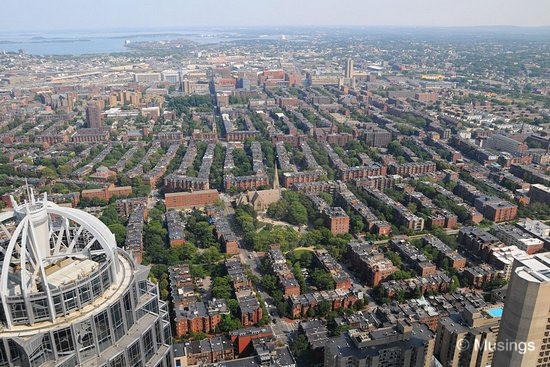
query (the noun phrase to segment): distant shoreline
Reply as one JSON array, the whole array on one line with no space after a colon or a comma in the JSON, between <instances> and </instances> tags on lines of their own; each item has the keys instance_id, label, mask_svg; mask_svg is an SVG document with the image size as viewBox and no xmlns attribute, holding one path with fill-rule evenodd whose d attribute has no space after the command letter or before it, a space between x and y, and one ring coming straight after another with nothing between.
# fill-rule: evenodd
<instances>
[{"instance_id":1,"label":"distant shoreline","mask_svg":"<svg viewBox=\"0 0 550 367\"><path fill-rule=\"evenodd\" d=\"M88 39L44 39L42 40L17 41L1 40L0 39L0 44L21 44L50 43L72 43L85 42L89 42L92 40Z\"/></svg>"},{"instance_id":2,"label":"distant shoreline","mask_svg":"<svg viewBox=\"0 0 550 367\"><path fill-rule=\"evenodd\" d=\"M409 38L419 40L440 40L444 39L464 41L486 39L500 39L520 40L531 39L538 42L545 42L550 39L550 27L446 27L318 27L295 26L291 27L220 27L202 28L141 30L137 29L115 30L36 32L0 32L0 51L15 52L22 50L26 53L33 55L53 56L122 53L134 51L140 48L135 46L160 41L172 42L178 39L185 39L200 45L227 42L251 42L280 39L281 35L285 35L285 42L299 42L305 35L329 39L343 37ZM124 40L129 40L132 46L125 45Z\"/></svg>"}]
</instances>

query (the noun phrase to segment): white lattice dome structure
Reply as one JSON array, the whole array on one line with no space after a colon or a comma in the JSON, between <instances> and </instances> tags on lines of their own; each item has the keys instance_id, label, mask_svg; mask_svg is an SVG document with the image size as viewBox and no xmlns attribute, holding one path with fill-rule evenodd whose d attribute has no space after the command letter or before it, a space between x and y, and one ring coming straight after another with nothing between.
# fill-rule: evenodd
<instances>
[{"instance_id":1,"label":"white lattice dome structure","mask_svg":"<svg viewBox=\"0 0 550 367\"><path fill-rule=\"evenodd\" d=\"M0 213L0 272L1 298L0 319L2 326L0 333L0 366L76 366L81 365L113 367L134 366L171 366L170 340L171 336L167 306L158 298L158 288L147 280L148 268L137 264L125 251L117 248L115 238L106 225L92 215L77 209L61 207L47 200L46 194L38 201L31 190L27 190L28 200L18 205L12 198L13 210Z\"/></svg>"}]
</instances>

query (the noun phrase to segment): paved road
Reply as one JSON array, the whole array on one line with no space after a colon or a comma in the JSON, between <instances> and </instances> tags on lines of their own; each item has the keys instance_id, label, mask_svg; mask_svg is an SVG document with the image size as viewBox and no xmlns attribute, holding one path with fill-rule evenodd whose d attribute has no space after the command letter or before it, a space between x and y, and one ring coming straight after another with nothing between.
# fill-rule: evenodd
<instances>
[{"instance_id":1,"label":"paved road","mask_svg":"<svg viewBox=\"0 0 550 367\"><path fill-rule=\"evenodd\" d=\"M273 300L262 287L258 282L256 285L257 290L266 304L265 305L271 321L270 325L277 340L279 340L285 344L287 344L290 336L297 330L299 323L298 319L288 323L282 318L280 316L274 304ZM260 270L260 259L258 255L255 251L250 251L245 248L242 242L242 238L236 232L239 242L239 255L241 262L249 267L253 275L260 280L262 279L262 274ZM220 198L225 202L225 213L229 222L234 222L234 210L231 204L231 200L229 196L225 194L220 194Z\"/></svg>"},{"instance_id":2,"label":"paved road","mask_svg":"<svg viewBox=\"0 0 550 367\"><path fill-rule=\"evenodd\" d=\"M281 221L274 220L270 218L269 218L264 214L259 214L257 220L264 223L269 223L269 224L282 226L286 227L290 227L297 231L298 232L302 231L303 228L299 226L289 224L289 223Z\"/></svg>"},{"instance_id":3,"label":"paved road","mask_svg":"<svg viewBox=\"0 0 550 367\"><path fill-rule=\"evenodd\" d=\"M156 204L160 201L162 201L162 198L160 194L158 189L155 189L154 191L153 189L149 195L147 202L147 208L150 209L154 208Z\"/></svg>"},{"instance_id":4,"label":"paved road","mask_svg":"<svg viewBox=\"0 0 550 367\"><path fill-rule=\"evenodd\" d=\"M446 235L453 235L458 234L459 230L460 229L449 229L445 230L445 232ZM420 238L424 237L430 233L424 233L422 234L412 235L407 237L408 240L413 239ZM390 238L386 239L372 242L375 244L385 244L389 242L392 238Z\"/></svg>"}]
</instances>

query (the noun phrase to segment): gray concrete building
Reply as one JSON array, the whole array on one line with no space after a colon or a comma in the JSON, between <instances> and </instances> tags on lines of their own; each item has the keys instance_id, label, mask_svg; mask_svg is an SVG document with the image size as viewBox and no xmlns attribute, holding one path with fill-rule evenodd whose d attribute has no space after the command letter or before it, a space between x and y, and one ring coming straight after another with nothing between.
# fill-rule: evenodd
<instances>
[{"instance_id":1,"label":"gray concrete building","mask_svg":"<svg viewBox=\"0 0 550 367\"><path fill-rule=\"evenodd\" d=\"M498 348L495 353L493 365L501 367L521 367L550 366L550 252L519 258L514 263L508 289L498 337Z\"/></svg>"}]
</instances>

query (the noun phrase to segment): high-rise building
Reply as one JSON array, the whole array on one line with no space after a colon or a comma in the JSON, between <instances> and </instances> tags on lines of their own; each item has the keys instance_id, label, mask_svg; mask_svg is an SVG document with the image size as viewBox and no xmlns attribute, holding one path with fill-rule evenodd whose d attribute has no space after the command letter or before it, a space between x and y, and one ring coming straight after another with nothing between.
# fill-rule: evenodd
<instances>
[{"instance_id":1,"label":"high-rise building","mask_svg":"<svg viewBox=\"0 0 550 367\"><path fill-rule=\"evenodd\" d=\"M486 143L486 147L491 149L513 153L518 153L525 152L528 148L526 144L520 141L518 141L505 135L496 133L488 138Z\"/></svg>"},{"instance_id":2,"label":"high-rise building","mask_svg":"<svg viewBox=\"0 0 550 367\"><path fill-rule=\"evenodd\" d=\"M89 128L100 129L102 126L99 107L93 104L91 104L86 107L86 126Z\"/></svg>"},{"instance_id":3,"label":"high-rise building","mask_svg":"<svg viewBox=\"0 0 550 367\"><path fill-rule=\"evenodd\" d=\"M128 254L117 246L114 236L104 224L94 216L77 209L61 207L47 200L46 194L40 201L27 189L28 201L20 205L11 197L13 210L0 214L0 226L5 229L0 236L1 257L0 280L2 284L0 322L0 366L84 366L113 367L136 366L167 367L172 365L171 334L167 305L159 299L158 287L147 279L149 268L137 264Z\"/></svg>"},{"instance_id":4,"label":"high-rise building","mask_svg":"<svg viewBox=\"0 0 550 367\"><path fill-rule=\"evenodd\" d=\"M329 367L361 366L366 367L400 367L404 366L417 367L431 367L435 342L434 335L425 324L410 324L401 320L395 325L388 327L366 331L353 329L336 338L332 338L325 344L324 366Z\"/></svg>"},{"instance_id":5,"label":"high-rise building","mask_svg":"<svg viewBox=\"0 0 550 367\"><path fill-rule=\"evenodd\" d=\"M550 366L550 252L527 256L515 260L507 292L494 359L493 366L506 367L535 367Z\"/></svg>"},{"instance_id":6,"label":"high-rise building","mask_svg":"<svg viewBox=\"0 0 550 367\"><path fill-rule=\"evenodd\" d=\"M530 200L531 202L546 203L550 202L550 188L547 186L540 184L533 184L530 188L529 194Z\"/></svg>"},{"instance_id":7,"label":"high-rise building","mask_svg":"<svg viewBox=\"0 0 550 367\"><path fill-rule=\"evenodd\" d=\"M385 147L391 142L392 137L391 133L387 130L374 126L372 126L364 131L364 138L367 145L371 147Z\"/></svg>"},{"instance_id":8,"label":"high-rise building","mask_svg":"<svg viewBox=\"0 0 550 367\"><path fill-rule=\"evenodd\" d=\"M350 59L347 59L345 71L345 78L350 79L354 77L354 63L353 59L349 58Z\"/></svg>"},{"instance_id":9,"label":"high-rise building","mask_svg":"<svg viewBox=\"0 0 550 367\"><path fill-rule=\"evenodd\" d=\"M180 80L180 74L178 71L172 70L166 70L161 73L162 80L173 84L178 84Z\"/></svg>"},{"instance_id":10,"label":"high-rise building","mask_svg":"<svg viewBox=\"0 0 550 367\"><path fill-rule=\"evenodd\" d=\"M134 73L134 81L138 83L152 84L153 83L160 82L161 80L161 73L153 72L147 72L143 73Z\"/></svg>"},{"instance_id":11,"label":"high-rise building","mask_svg":"<svg viewBox=\"0 0 550 367\"><path fill-rule=\"evenodd\" d=\"M479 309L469 304L458 314L452 313L448 316L441 318L438 323L434 353L443 366L450 367L473 366L490 366L494 355L494 350L486 347L494 345L498 333L502 308L493 304L483 309Z\"/></svg>"}]
</instances>

